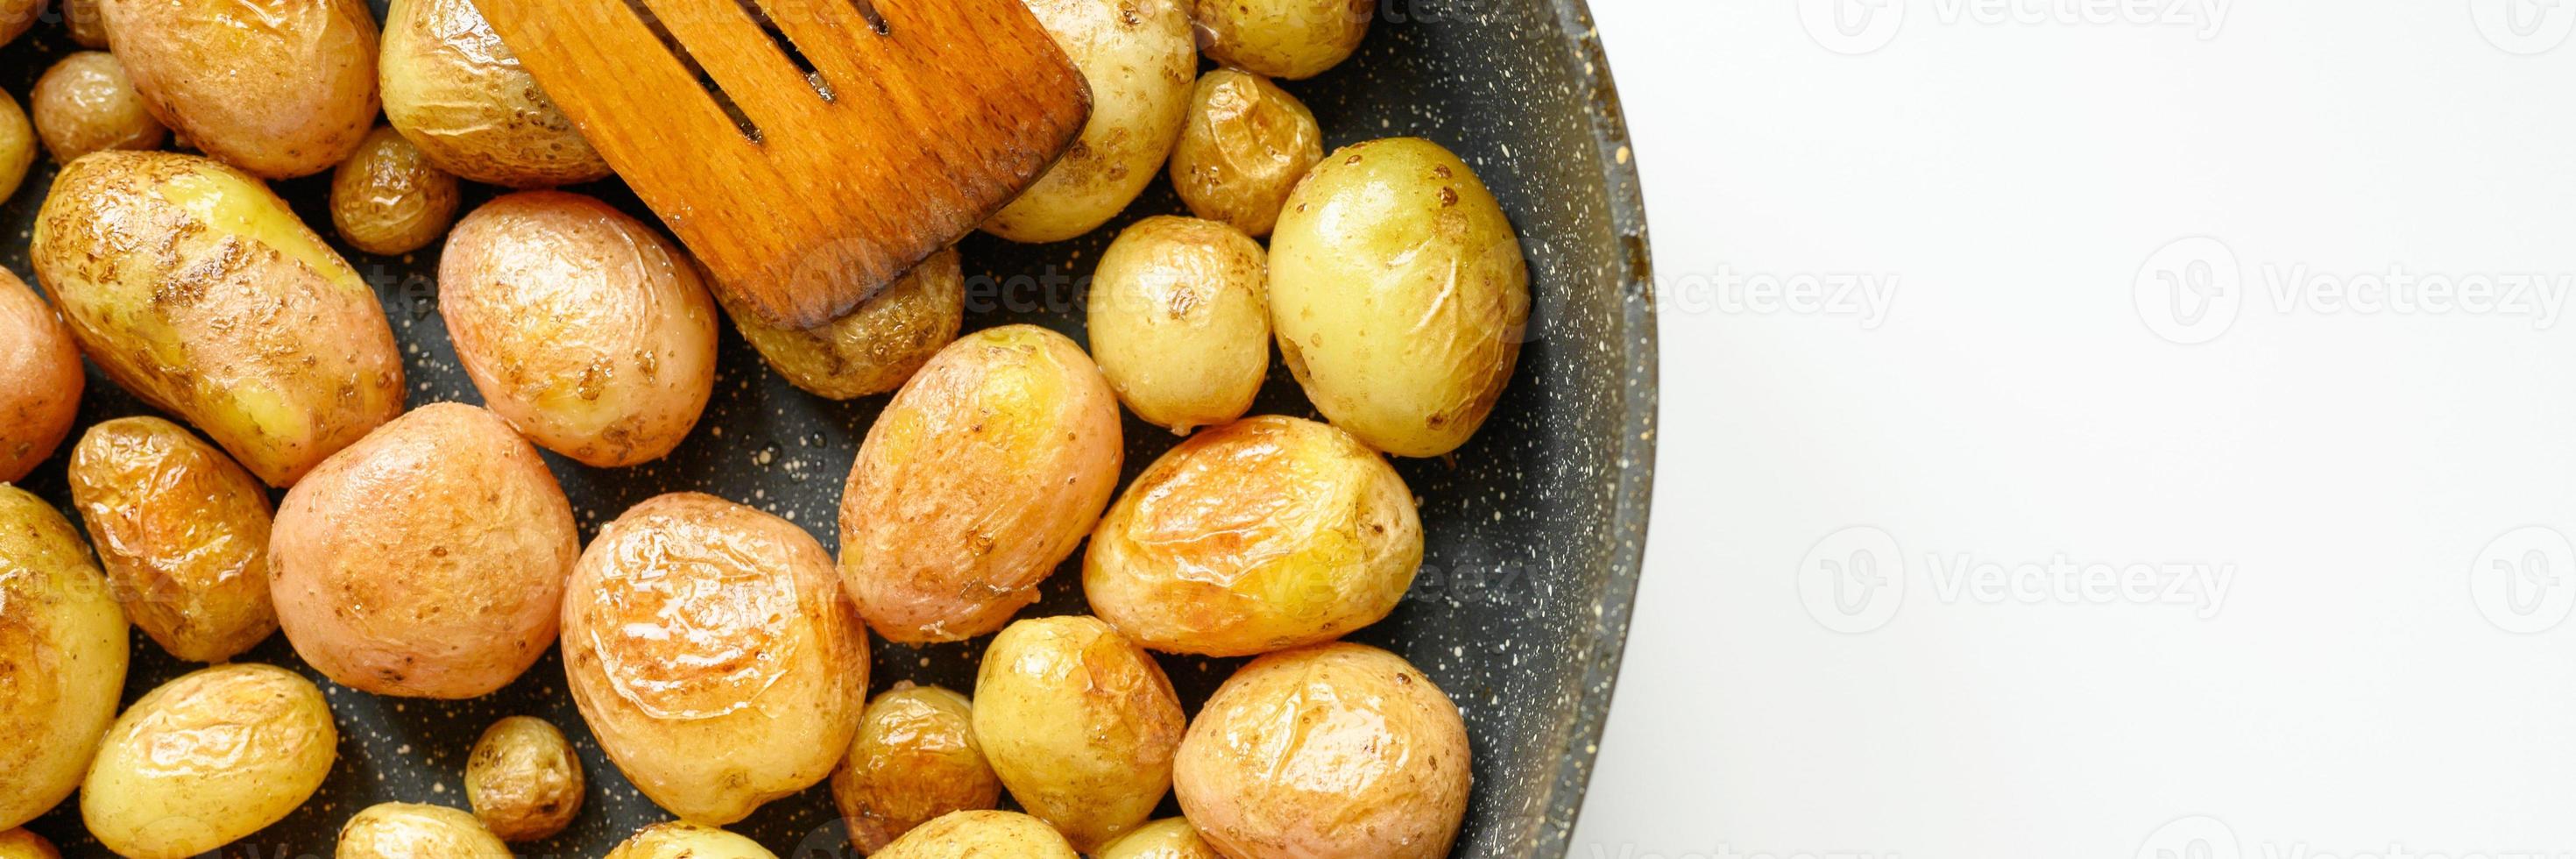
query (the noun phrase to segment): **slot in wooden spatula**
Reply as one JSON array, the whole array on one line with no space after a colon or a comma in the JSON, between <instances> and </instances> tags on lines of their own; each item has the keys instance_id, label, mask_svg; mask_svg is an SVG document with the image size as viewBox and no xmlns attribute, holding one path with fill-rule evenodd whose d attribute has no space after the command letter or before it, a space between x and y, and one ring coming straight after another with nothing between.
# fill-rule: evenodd
<instances>
[{"instance_id":1,"label":"slot in wooden spatula","mask_svg":"<svg viewBox=\"0 0 2576 859\"><path fill-rule=\"evenodd\" d=\"M938 249L962 237L1036 179L1084 126L1091 105L1084 79L1019 0L477 0L478 7L531 74L611 165L706 266L730 302L774 325L810 327L840 316Z\"/></svg>"}]
</instances>

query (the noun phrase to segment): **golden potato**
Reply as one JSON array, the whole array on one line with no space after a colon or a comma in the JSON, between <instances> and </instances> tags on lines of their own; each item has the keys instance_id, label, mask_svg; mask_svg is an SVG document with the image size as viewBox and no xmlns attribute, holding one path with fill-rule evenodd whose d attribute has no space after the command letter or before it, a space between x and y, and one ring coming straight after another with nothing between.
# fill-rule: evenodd
<instances>
[{"instance_id":1,"label":"golden potato","mask_svg":"<svg viewBox=\"0 0 2576 859\"><path fill-rule=\"evenodd\" d=\"M1337 642L1266 655L1245 666L1219 688L1193 721L1174 764L1174 789L1185 815L1212 846L1233 859L1432 859L1447 856L1464 817L1471 781L1469 744L1460 710L1430 679L1401 657L1375 647Z\"/></svg>"},{"instance_id":2,"label":"golden potato","mask_svg":"<svg viewBox=\"0 0 2576 859\"><path fill-rule=\"evenodd\" d=\"M830 557L810 535L785 519L707 495L675 492L646 500L605 527L582 556L563 606L563 658L574 700L605 753L644 795L686 821L718 825L741 819L759 805L823 781L850 746L866 701L867 639L860 621L833 575Z\"/></svg>"},{"instance_id":3,"label":"golden potato","mask_svg":"<svg viewBox=\"0 0 2576 859\"><path fill-rule=\"evenodd\" d=\"M87 153L106 149L151 150L161 146L168 131L152 116L114 55L99 51L81 51L62 58L45 72L29 95L35 130L56 162L66 164Z\"/></svg>"},{"instance_id":4,"label":"golden potato","mask_svg":"<svg viewBox=\"0 0 2576 859\"><path fill-rule=\"evenodd\" d=\"M605 859L776 859L775 855L752 840L721 829L682 822L666 822L645 827L614 848Z\"/></svg>"},{"instance_id":5,"label":"golden potato","mask_svg":"<svg viewBox=\"0 0 2576 859\"><path fill-rule=\"evenodd\" d=\"M1023 814L1002 811L974 810L949 813L916 828L875 855L880 859L1078 859L1078 855L1063 836L1043 822Z\"/></svg>"},{"instance_id":6,"label":"golden potato","mask_svg":"<svg viewBox=\"0 0 2576 859\"><path fill-rule=\"evenodd\" d=\"M956 338L963 317L964 293L959 256L953 248L940 251L847 314L822 326L803 330L779 328L762 322L753 314L727 306L736 327L777 372L799 388L831 399L845 400L897 389L941 348Z\"/></svg>"},{"instance_id":7,"label":"golden potato","mask_svg":"<svg viewBox=\"0 0 2576 859\"><path fill-rule=\"evenodd\" d=\"M451 223L460 200L457 179L429 162L415 146L388 127L378 127L367 135L355 152L335 169L329 202L335 227L343 239L364 252L382 255L404 254L422 247L439 237Z\"/></svg>"},{"instance_id":8,"label":"golden potato","mask_svg":"<svg viewBox=\"0 0 2576 859\"><path fill-rule=\"evenodd\" d=\"M47 4L45 0L0 0L0 43L12 42L27 31L44 16Z\"/></svg>"},{"instance_id":9,"label":"golden potato","mask_svg":"<svg viewBox=\"0 0 2576 859\"><path fill-rule=\"evenodd\" d=\"M581 762L564 735L552 723L531 716L511 716L498 721L484 731L473 748L466 767L465 791L475 816L500 839L514 842L544 839L564 829L578 814L584 801L585 777Z\"/></svg>"},{"instance_id":10,"label":"golden potato","mask_svg":"<svg viewBox=\"0 0 2576 859\"><path fill-rule=\"evenodd\" d=\"M152 416L114 419L92 426L73 450L67 476L72 495L119 600L133 623L173 656L195 662L222 662L250 648L278 628L266 575L272 514L266 489L225 454L174 424Z\"/></svg>"},{"instance_id":11,"label":"golden potato","mask_svg":"<svg viewBox=\"0 0 2576 859\"><path fill-rule=\"evenodd\" d=\"M589 196L534 190L507 195L482 205L453 227L439 269L442 315L461 362L488 405L539 444L594 467L617 467L659 459L679 444L694 425L713 390L717 313L694 259L654 230Z\"/></svg>"},{"instance_id":12,"label":"golden potato","mask_svg":"<svg viewBox=\"0 0 2576 859\"><path fill-rule=\"evenodd\" d=\"M1170 818L1143 825L1102 848L1094 854L1095 859L1224 859L1198 833L1185 818Z\"/></svg>"},{"instance_id":13,"label":"golden potato","mask_svg":"<svg viewBox=\"0 0 2576 859\"><path fill-rule=\"evenodd\" d=\"M376 804L351 817L340 829L334 859L511 859L508 848L471 814L446 806L392 802Z\"/></svg>"},{"instance_id":14,"label":"golden potato","mask_svg":"<svg viewBox=\"0 0 2576 859\"><path fill-rule=\"evenodd\" d=\"M1122 452L1116 400L1094 364L1069 338L1034 326L1012 325L976 332L945 347L894 396L867 434L844 486L839 513L841 575L870 626L891 641L910 644L955 641L994 631L1037 596L1037 585L1081 542L1115 488Z\"/></svg>"},{"instance_id":15,"label":"golden potato","mask_svg":"<svg viewBox=\"0 0 2576 859\"><path fill-rule=\"evenodd\" d=\"M1089 84L1093 111L1077 139L1045 174L983 225L983 230L1010 241L1033 243L1061 241L1089 233L1125 208L1151 181L1181 132L1197 61L1185 0L1024 0Z\"/></svg>"},{"instance_id":16,"label":"golden potato","mask_svg":"<svg viewBox=\"0 0 2576 859\"><path fill-rule=\"evenodd\" d=\"M1320 125L1306 105L1264 77L1222 67L1201 76L1193 90L1187 121L1174 148L1168 169L1171 182L1182 200L1196 216L1228 223L1254 238L1270 233L1296 181L1323 158Z\"/></svg>"},{"instance_id":17,"label":"golden potato","mask_svg":"<svg viewBox=\"0 0 2576 859\"><path fill-rule=\"evenodd\" d=\"M1398 456L1435 457L1458 448L1481 426L1511 377L1526 329L1530 299L1526 264L1510 222L1467 164L1439 145L1411 137L1360 143L1334 152L1297 186L1271 240L1269 291L1273 323L1285 362L1322 415L1376 448Z\"/></svg>"},{"instance_id":18,"label":"golden potato","mask_svg":"<svg viewBox=\"0 0 2576 859\"><path fill-rule=\"evenodd\" d=\"M318 462L401 412L405 393L402 366L389 325L372 289L280 200L256 179L208 159L170 153L101 151L67 164L57 176L34 225L31 258L41 283L54 296L82 349L110 379L152 404L197 426L251 472L273 486L288 486Z\"/></svg>"},{"instance_id":19,"label":"golden potato","mask_svg":"<svg viewBox=\"0 0 2576 859\"><path fill-rule=\"evenodd\" d=\"M976 734L993 768L1014 798L1034 816L1054 826L1077 847L1087 851L1144 823L1170 786L1173 756L1186 726L1183 711L1168 678L1151 656L1097 618L1070 616L1019 620L1001 632L984 654L977 677L973 718Z\"/></svg>"},{"instance_id":20,"label":"golden potato","mask_svg":"<svg viewBox=\"0 0 2576 859\"><path fill-rule=\"evenodd\" d=\"M314 174L346 159L372 125L378 108L377 85L378 29L365 0L269 0L231 14L216 14L202 4L147 0L97 0L109 42L154 117L207 154L264 178L281 179Z\"/></svg>"},{"instance_id":21,"label":"golden potato","mask_svg":"<svg viewBox=\"0 0 2576 859\"><path fill-rule=\"evenodd\" d=\"M237 663L206 668L181 676L147 693L118 718L104 740L79 792L83 822L104 847L131 859L179 859L202 854L247 836L285 817L316 791L335 762L338 735L322 692L300 675L267 664Z\"/></svg>"},{"instance_id":22,"label":"golden potato","mask_svg":"<svg viewBox=\"0 0 2576 859\"><path fill-rule=\"evenodd\" d=\"M558 606L581 547L569 503L535 449L489 411L469 405L439 402L406 414L326 461L286 494L276 514L269 552L270 586L281 626L300 657L337 683L376 694L458 699L482 696L507 684L533 664L556 638Z\"/></svg>"},{"instance_id":23,"label":"golden potato","mask_svg":"<svg viewBox=\"0 0 2576 859\"><path fill-rule=\"evenodd\" d=\"M0 829L14 828L38 817L73 793L115 714L129 658L125 620L72 524L46 502L21 489L0 482L0 736L10 740L0 746Z\"/></svg>"},{"instance_id":24,"label":"golden potato","mask_svg":"<svg viewBox=\"0 0 2576 859\"><path fill-rule=\"evenodd\" d=\"M20 107L14 98L5 93L0 93L0 200L13 195L22 183L35 158L37 138L28 116Z\"/></svg>"},{"instance_id":25,"label":"golden potato","mask_svg":"<svg viewBox=\"0 0 2576 859\"><path fill-rule=\"evenodd\" d=\"M0 458L0 484L21 479L52 455L75 421L85 381L79 350L71 331L52 307L12 273L0 268L0 379L11 380L0 396Z\"/></svg>"},{"instance_id":26,"label":"golden potato","mask_svg":"<svg viewBox=\"0 0 2576 859\"><path fill-rule=\"evenodd\" d=\"M835 802L849 829L851 844L863 855L875 853L901 835L927 821L953 811L991 809L997 804L1002 785L985 760L973 731L970 701L960 694L935 686L918 686L902 681L867 705L849 753L830 781Z\"/></svg>"},{"instance_id":27,"label":"golden potato","mask_svg":"<svg viewBox=\"0 0 2576 859\"><path fill-rule=\"evenodd\" d=\"M60 859L60 854L50 842L41 836L22 828L0 831L0 859Z\"/></svg>"},{"instance_id":28,"label":"golden potato","mask_svg":"<svg viewBox=\"0 0 2576 859\"><path fill-rule=\"evenodd\" d=\"M103 20L98 9L100 0L61 0L61 9L68 33L75 43L83 47L93 49L103 49L109 46Z\"/></svg>"},{"instance_id":29,"label":"golden potato","mask_svg":"<svg viewBox=\"0 0 2576 859\"><path fill-rule=\"evenodd\" d=\"M1311 77L1339 64L1356 50L1366 34L1378 5L1372 0L1193 0L1192 16L1199 29L1201 43L1209 56L1220 64L1241 68L1264 76L1296 80Z\"/></svg>"},{"instance_id":30,"label":"golden potato","mask_svg":"<svg viewBox=\"0 0 2576 859\"><path fill-rule=\"evenodd\" d=\"M1124 229L1101 256L1088 296L1088 331L1093 355L1119 399L1144 420L1185 434L1193 428L1231 422L1248 410L1269 368L1271 334L1265 284L1266 266L1261 246L1226 223L1190 218L1155 215Z\"/></svg>"},{"instance_id":31,"label":"golden potato","mask_svg":"<svg viewBox=\"0 0 2576 859\"><path fill-rule=\"evenodd\" d=\"M577 184L607 177L611 169L526 71L469 0L394 0L388 10L380 73L386 119L443 170L473 181L523 188Z\"/></svg>"}]
</instances>

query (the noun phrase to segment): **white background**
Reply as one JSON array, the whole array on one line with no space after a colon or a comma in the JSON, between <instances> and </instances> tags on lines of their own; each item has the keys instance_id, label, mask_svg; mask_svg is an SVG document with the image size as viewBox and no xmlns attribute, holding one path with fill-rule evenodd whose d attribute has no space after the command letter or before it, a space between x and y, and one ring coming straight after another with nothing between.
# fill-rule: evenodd
<instances>
[{"instance_id":1,"label":"white background","mask_svg":"<svg viewBox=\"0 0 2576 859\"><path fill-rule=\"evenodd\" d=\"M2461 284L2543 274L2561 302L2576 271L2576 7L2561 0L2528 39L2493 21L2510 0L2241 0L2176 24L2082 15L2094 0L2014 0L2022 21L1949 0L1879 0L1903 14L1896 28L1810 36L1808 14L1857 0L1593 0L1644 174L1658 268L1663 403L1654 519L1636 621L1573 856L2242 857L2576 854L2576 621L2561 622L2575 598L2576 322L2460 296ZM1770 284L1856 282L1863 275L1896 284L1884 312L1762 300ZM1859 555L1901 588L1847 590L1880 601L1843 615L1829 588ZM2221 598L2162 602L2166 569L2232 575ZM2115 576L2134 565L2151 579L2135 599ZM1988 563L2005 592L1979 593L1973 569ZM2390 291L2388 274L2443 279Z\"/></svg>"}]
</instances>

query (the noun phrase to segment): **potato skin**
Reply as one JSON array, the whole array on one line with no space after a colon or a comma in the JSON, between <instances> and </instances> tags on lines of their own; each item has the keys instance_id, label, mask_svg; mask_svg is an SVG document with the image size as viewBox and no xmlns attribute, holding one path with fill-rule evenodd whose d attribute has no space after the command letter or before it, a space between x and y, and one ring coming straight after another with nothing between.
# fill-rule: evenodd
<instances>
[{"instance_id":1,"label":"potato skin","mask_svg":"<svg viewBox=\"0 0 2576 859\"><path fill-rule=\"evenodd\" d=\"M378 28L364 0L268 0L239 14L213 15L200 4L147 0L98 0L110 44L155 118L209 155L265 178L284 179L317 173L345 159L372 125L377 111Z\"/></svg>"},{"instance_id":2,"label":"potato skin","mask_svg":"<svg viewBox=\"0 0 2576 859\"><path fill-rule=\"evenodd\" d=\"M552 723L531 716L512 716L497 721L480 736L468 759L464 788L476 818L503 841L532 841L560 833L578 814L584 801L585 777L581 762L564 735Z\"/></svg>"},{"instance_id":3,"label":"potato skin","mask_svg":"<svg viewBox=\"0 0 2576 859\"><path fill-rule=\"evenodd\" d=\"M1225 222L1256 238L1270 233L1296 181L1323 158L1320 127L1308 106L1265 78L1235 69L1219 68L1201 76L1193 90L1186 123L1172 153L1168 171L1173 186L1185 204L1198 217Z\"/></svg>"},{"instance_id":4,"label":"potato skin","mask_svg":"<svg viewBox=\"0 0 2576 859\"><path fill-rule=\"evenodd\" d=\"M611 850L605 859L777 859L774 854L748 838L717 828L682 822L665 822L645 827Z\"/></svg>"},{"instance_id":5,"label":"potato skin","mask_svg":"<svg viewBox=\"0 0 2576 859\"><path fill-rule=\"evenodd\" d=\"M1175 817L1149 823L1104 846L1094 854L1094 859L1224 859L1198 833L1186 819Z\"/></svg>"},{"instance_id":6,"label":"potato skin","mask_svg":"<svg viewBox=\"0 0 2576 859\"><path fill-rule=\"evenodd\" d=\"M95 424L74 448L67 473L72 495L119 600L134 623L171 655L194 662L222 662L256 645L279 627L266 576L272 514L266 489L225 454L176 425L155 417L137 416Z\"/></svg>"},{"instance_id":7,"label":"potato skin","mask_svg":"<svg viewBox=\"0 0 2576 859\"><path fill-rule=\"evenodd\" d=\"M47 5L46 0L0 0L0 43L11 42L29 30L42 17Z\"/></svg>"},{"instance_id":8,"label":"potato skin","mask_svg":"<svg viewBox=\"0 0 2576 859\"><path fill-rule=\"evenodd\" d=\"M1378 7L1373 0L1193 0L1192 18L1196 22L1203 48L1217 63L1244 69L1270 77L1295 80L1311 77L1339 64L1358 48Z\"/></svg>"},{"instance_id":9,"label":"potato skin","mask_svg":"<svg viewBox=\"0 0 2576 859\"><path fill-rule=\"evenodd\" d=\"M1184 813L1209 843L1233 859L1433 859L1447 855L1464 817L1471 782L1470 750L1460 710L1424 674L1396 654L1364 645L1337 642L1266 655L1243 667L1213 694L1191 726L1175 760L1174 787Z\"/></svg>"},{"instance_id":10,"label":"potato skin","mask_svg":"<svg viewBox=\"0 0 2576 859\"><path fill-rule=\"evenodd\" d=\"M0 198L16 194L36 156L37 136L26 112L21 109L15 98L0 92Z\"/></svg>"},{"instance_id":11,"label":"potato skin","mask_svg":"<svg viewBox=\"0 0 2576 859\"><path fill-rule=\"evenodd\" d=\"M952 248L940 251L842 317L809 330L779 328L760 321L755 314L728 306L727 311L737 328L773 369L799 388L838 401L896 390L941 348L956 338L963 317L964 293L959 254Z\"/></svg>"},{"instance_id":12,"label":"potato skin","mask_svg":"<svg viewBox=\"0 0 2576 859\"><path fill-rule=\"evenodd\" d=\"M568 500L534 448L488 410L458 403L436 403L408 413L326 461L287 493L276 514L269 551L269 581L282 628L300 656L335 682L375 694L456 699L478 697L509 683L533 664L556 638L558 606L580 546Z\"/></svg>"},{"instance_id":13,"label":"potato skin","mask_svg":"<svg viewBox=\"0 0 2576 859\"><path fill-rule=\"evenodd\" d=\"M89 49L102 49L109 47L103 19L98 8L100 0L61 0L61 9L68 33L75 43Z\"/></svg>"},{"instance_id":14,"label":"potato skin","mask_svg":"<svg viewBox=\"0 0 2576 859\"><path fill-rule=\"evenodd\" d=\"M401 412L405 393L401 362L388 324L372 289L276 196L250 176L211 160L173 153L101 151L74 161L58 174L34 226L31 258L42 285L54 296L84 353L112 380L158 408L186 419L272 487L289 485L320 461Z\"/></svg>"},{"instance_id":15,"label":"potato skin","mask_svg":"<svg viewBox=\"0 0 2576 859\"><path fill-rule=\"evenodd\" d=\"M368 807L346 821L339 833L334 859L510 859L510 850L471 814L444 806L395 802L387 802Z\"/></svg>"},{"instance_id":16,"label":"potato skin","mask_svg":"<svg viewBox=\"0 0 2576 859\"><path fill-rule=\"evenodd\" d=\"M21 479L52 455L76 420L79 402L86 384L78 348L71 331L52 306L9 271L0 268L0 378L12 381L0 394L0 484Z\"/></svg>"},{"instance_id":17,"label":"potato skin","mask_svg":"<svg viewBox=\"0 0 2576 859\"><path fill-rule=\"evenodd\" d=\"M364 252L381 255L410 253L438 238L449 226L460 201L457 179L429 162L415 146L386 126L372 130L352 154L335 169L329 200L334 225L343 239Z\"/></svg>"},{"instance_id":18,"label":"potato skin","mask_svg":"<svg viewBox=\"0 0 2576 859\"><path fill-rule=\"evenodd\" d=\"M971 704L965 696L937 686L915 686L906 680L879 696L867 706L848 755L829 780L835 801L849 828L851 842L861 855L873 854L918 825L953 811L991 809L997 804L1002 784L987 763L973 729Z\"/></svg>"},{"instance_id":19,"label":"potato skin","mask_svg":"<svg viewBox=\"0 0 2576 859\"><path fill-rule=\"evenodd\" d=\"M451 230L440 265L441 313L461 362L490 407L539 444L596 468L632 465L663 457L687 436L710 397L714 376L717 311L694 260L659 233L593 198L564 192L530 191L495 198L468 215Z\"/></svg>"},{"instance_id":20,"label":"potato skin","mask_svg":"<svg viewBox=\"0 0 2576 859\"><path fill-rule=\"evenodd\" d=\"M895 395L869 430L845 483L839 514L842 578L870 627L891 641L909 644L955 641L994 631L1037 596L1036 586L1081 542L1115 488L1122 452L1115 396L1088 357L1069 338L1034 326L1010 325L969 334L944 348Z\"/></svg>"},{"instance_id":21,"label":"potato skin","mask_svg":"<svg viewBox=\"0 0 2576 859\"><path fill-rule=\"evenodd\" d=\"M0 831L0 859L60 859L60 854L50 842L33 832L22 828Z\"/></svg>"},{"instance_id":22,"label":"potato skin","mask_svg":"<svg viewBox=\"0 0 2576 859\"><path fill-rule=\"evenodd\" d=\"M102 744L79 793L83 821L103 846L131 859L176 859L201 854L249 835L285 817L315 792L334 763L338 736L321 690L300 675L266 664L236 663L195 670L147 693L118 718Z\"/></svg>"},{"instance_id":23,"label":"potato skin","mask_svg":"<svg viewBox=\"0 0 2576 859\"><path fill-rule=\"evenodd\" d=\"M153 118L116 57L103 51L81 51L64 57L45 72L29 96L35 130L57 163L67 163L91 152L107 149L150 150L158 148L167 137L167 130Z\"/></svg>"},{"instance_id":24,"label":"potato skin","mask_svg":"<svg viewBox=\"0 0 2576 859\"><path fill-rule=\"evenodd\" d=\"M0 829L19 827L71 796L115 715L129 657L125 619L71 523L46 502L21 489L0 482Z\"/></svg>"},{"instance_id":25,"label":"potato skin","mask_svg":"<svg viewBox=\"0 0 2576 859\"><path fill-rule=\"evenodd\" d=\"M861 623L832 573L830 557L809 534L776 516L703 494L673 493L646 500L605 527L582 556L563 606L563 659L574 699L601 747L643 794L686 821L715 825L737 821L765 802L803 789L825 779L851 745L866 700L867 642Z\"/></svg>"},{"instance_id":26,"label":"potato skin","mask_svg":"<svg viewBox=\"0 0 2576 859\"><path fill-rule=\"evenodd\" d=\"M1090 232L1124 209L1150 183L1180 133L1198 60L1184 0L1023 0L1089 83L1093 112L1074 143L1036 182L982 225L985 231L1010 241L1032 243L1063 241Z\"/></svg>"},{"instance_id":27,"label":"potato skin","mask_svg":"<svg viewBox=\"0 0 2576 859\"><path fill-rule=\"evenodd\" d=\"M1273 323L1285 361L1321 414L1376 448L1398 456L1436 457L1459 447L1482 425L1512 375L1528 323L1528 273L1519 243L1497 202L1465 163L1437 144L1414 138L1393 138L1347 146L1324 159L1295 189L1272 237L1269 284Z\"/></svg>"},{"instance_id":28,"label":"potato skin","mask_svg":"<svg viewBox=\"0 0 2576 859\"><path fill-rule=\"evenodd\" d=\"M1227 224L1193 218L1154 216L1128 226L1102 254L1088 297L1088 331L1093 353L1117 397L1142 419L1183 434L1196 427L1231 422L1248 410L1269 368L1271 335L1266 294L1266 262L1260 245Z\"/></svg>"},{"instance_id":29,"label":"potato skin","mask_svg":"<svg viewBox=\"0 0 2576 859\"><path fill-rule=\"evenodd\" d=\"M379 73L386 117L392 125L445 171L475 181L521 189L576 184L608 177L611 169L538 85L469 0L396 0L389 6Z\"/></svg>"},{"instance_id":30,"label":"potato skin","mask_svg":"<svg viewBox=\"0 0 2576 859\"><path fill-rule=\"evenodd\" d=\"M1070 616L1018 620L993 640L980 665L975 692L974 729L996 773L1017 801L1032 815L1051 824L1079 849L1089 850L1144 823L1170 786L1173 756L1186 726L1183 711L1168 678L1151 656L1097 618Z\"/></svg>"},{"instance_id":31,"label":"potato skin","mask_svg":"<svg viewBox=\"0 0 2576 859\"><path fill-rule=\"evenodd\" d=\"M1004 811L974 810L949 813L919 826L875 855L880 859L1078 859L1078 855L1063 836L1043 822L1027 815Z\"/></svg>"}]
</instances>

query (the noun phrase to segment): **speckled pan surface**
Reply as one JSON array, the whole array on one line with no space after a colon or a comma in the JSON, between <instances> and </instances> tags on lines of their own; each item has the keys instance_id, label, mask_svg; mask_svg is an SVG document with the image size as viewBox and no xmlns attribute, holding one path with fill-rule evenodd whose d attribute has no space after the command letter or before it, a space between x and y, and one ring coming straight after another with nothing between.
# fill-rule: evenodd
<instances>
[{"instance_id":1,"label":"speckled pan surface","mask_svg":"<svg viewBox=\"0 0 2576 859\"><path fill-rule=\"evenodd\" d=\"M1477 788L1456 856L1561 856L1585 787L1623 644L1643 547L1654 445L1655 353L1644 213L1609 71L1581 0L1386 0L1359 55L1321 78L1285 84L1314 108L1332 146L1395 134L1429 137L1459 152L1494 190L1520 231L1532 269L1535 314L1518 372L1488 425L1452 457L1395 462L1422 503L1428 555L1410 595L1392 617L1351 637L1404 653L1459 701L1472 733ZM343 735L339 763L317 797L289 818L223 851L236 856L327 856L346 817L378 801L411 801L460 806L466 753L484 727L507 714L547 717L574 739L591 777L585 808L573 827L553 839L519 846L522 856L599 856L641 825L668 818L621 779L583 728L552 653L513 685L487 698L453 703L380 698L323 683ZM884 396L839 404L801 393L770 372L728 326L723 333L717 394L692 436L669 459L630 470L594 470L548 454L588 537L630 505L663 491L702 490L766 509L806 527L833 549L839 486ZM1030 321L1080 337L1083 280L1114 229L1146 215L1181 211L1160 181L1108 229L1063 245L1019 247L978 235L963 243L971 328ZM457 363L437 313L434 249L404 258L371 257L340 249L375 286L404 346L411 404L479 399ZM771 803L734 828L787 857L850 854L826 787ZM873 641L873 690L907 679L969 691L981 640L914 650ZM7 46L0 84L23 104L37 74L72 46L56 21ZM0 262L33 282L24 239L53 172L42 162L6 208ZM1193 709L1239 661L1164 657L1165 666ZM82 827L73 801L31 825L71 856L104 855ZM185 669L137 632L127 702ZM92 371L80 425L150 410ZM1066 565L1027 615L1084 612L1075 564ZM327 174L276 186L309 222L326 226ZM1315 416L1287 373L1276 366L1255 411ZM1175 442L1171 435L1128 419L1126 478ZM62 473L69 444L25 483L72 515ZM243 657L304 670L281 635ZM614 182L579 188L644 214Z\"/></svg>"}]
</instances>

